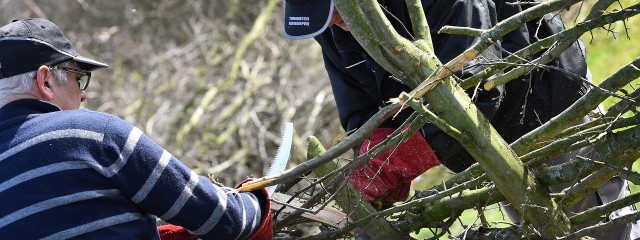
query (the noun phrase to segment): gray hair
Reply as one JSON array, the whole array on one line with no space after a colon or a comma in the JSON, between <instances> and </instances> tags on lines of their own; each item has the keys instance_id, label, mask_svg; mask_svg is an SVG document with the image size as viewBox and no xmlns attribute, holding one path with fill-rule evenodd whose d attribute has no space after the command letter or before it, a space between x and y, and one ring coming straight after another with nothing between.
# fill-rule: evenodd
<instances>
[{"instance_id":1,"label":"gray hair","mask_svg":"<svg viewBox=\"0 0 640 240\"><path fill-rule=\"evenodd\" d=\"M23 94L28 92L31 88L33 83L36 76L37 70L1 79L0 80L0 97L15 94ZM64 70L58 69L52 69L53 76L59 83L63 84L68 81L67 75ZM55 66L68 67L72 64L67 61L60 63Z\"/></svg>"}]
</instances>

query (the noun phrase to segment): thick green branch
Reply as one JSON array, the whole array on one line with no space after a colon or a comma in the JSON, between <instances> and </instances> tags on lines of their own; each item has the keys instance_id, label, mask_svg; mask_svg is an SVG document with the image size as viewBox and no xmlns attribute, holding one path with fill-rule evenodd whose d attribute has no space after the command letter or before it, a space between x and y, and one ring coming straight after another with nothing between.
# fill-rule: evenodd
<instances>
[{"instance_id":1,"label":"thick green branch","mask_svg":"<svg viewBox=\"0 0 640 240\"><path fill-rule=\"evenodd\" d=\"M532 175L496 131L478 110L466 94L452 79L448 78L424 96L431 105L433 112L457 129L464 129L465 133L463 138L457 139L477 161L507 200L517 209L524 214L526 220L536 226L538 230L548 237L565 235L571 231L571 227L566 216L551 199L546 190ZM548 222L556 223L549 226Z\"/></svg>"},{"instance_id":2,"label":"thick green branch","mask_svg":"<svg viewBox=\"0 0 640 240\"><path fill-rule=\"evenodd\" d=\"M419 0L405 0L408 10L412 25L413 32L416 40L425 40L431 42L430 28L424 13L424 10L422 6L422 2ZM431 46L432 52L434 47Z\"/></svg>"},{"instance_id":3,"label":"thick green branch","mask_svg":"<svg viewBox=\"0 0 640 240\"><path fill-rule=\"evenodd\" d=\"M435 52L433 46L431 38L430 30L424 11L421 0L405 0L408 10L411 21L412 28L414 33L414 44L425 53L429 53L433 54Z\"/></svg>"}]
</instances>

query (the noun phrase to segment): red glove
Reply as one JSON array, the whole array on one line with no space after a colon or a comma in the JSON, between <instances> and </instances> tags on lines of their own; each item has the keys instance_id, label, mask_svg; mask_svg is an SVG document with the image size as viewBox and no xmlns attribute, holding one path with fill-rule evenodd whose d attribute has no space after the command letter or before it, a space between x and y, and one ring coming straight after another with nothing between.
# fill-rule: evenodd
<instances>
[{"instance_id":1,"label":"red glove","mask_svg":"<svg viewBox=\"0 0 640 240\"><path fill-rule=\"evenodd\" d=\"M179 226L168 224L164 225L158 226L158 231L160 235L160 239L163 240L197 240L198 238L190 233L184 228Z\"/></svg>"},{"instance_id":2,"label":"red glove","mask_svg":"<svg viewBox=\"0 0 640 240\"><path fill-rule=\"evenodd\" d=\"M420 133L416 133L403 143L385 153L379 155L368 163L360 168L355 170L349 179L353 186L364 194L366 200L371 202L377 200L383 203L392 203L406 200L409 193L411 181L432 167L440 165L440 163L430 146ZM394 130L390 128L377 128L372 135L371 140L365 140L359 151L360 155L366 152L372 148L377 144L385 140Z\"/></svg>"}]
</instances>

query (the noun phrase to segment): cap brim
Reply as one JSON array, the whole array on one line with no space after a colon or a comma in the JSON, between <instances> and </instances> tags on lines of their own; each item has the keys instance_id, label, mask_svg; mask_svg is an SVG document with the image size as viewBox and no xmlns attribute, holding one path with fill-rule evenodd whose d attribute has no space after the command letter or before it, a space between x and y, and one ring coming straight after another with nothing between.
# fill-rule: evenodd
<instances>
[{"instance_id":1,"label":"cap brim","mask_svg":"<svg viewBox=\"0 0 640 240\"><path fill-rule=\"evenodd\" d=\"M303 5L297 4L292 4L285 1L284 30L286 36L291 39L304 39L314 37L323 32L328 26L332 16L334 5L333 0L318 0L316 1L311 1L307 4Z\"/></svg>"},{"instance_id":2,"label":"cap brim","mask_svg":"<svg viewBox=\"0 0 640 240\"><path fill-rule=\"evenodd\" d=\"M107 64L88 58L81 56L77 56L72 58L79 66L82 69L88 71L92 71L101 68L107 68L108 66Z\"/></svg>"}]
</instances>

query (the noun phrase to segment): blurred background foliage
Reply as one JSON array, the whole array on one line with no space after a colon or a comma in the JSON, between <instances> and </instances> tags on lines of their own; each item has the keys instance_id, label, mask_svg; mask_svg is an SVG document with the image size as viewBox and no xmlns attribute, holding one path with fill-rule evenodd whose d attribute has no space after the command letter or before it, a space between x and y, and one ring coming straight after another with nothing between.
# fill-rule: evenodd
<instances>
[{"instance_id":1,"label":"blurred background foliage","mask_svg":"<svg viewBox=\"0 0 640 240\"><path fill-rule=\"evenodd\" d=\"M4 23L17 18L40 17L49 19L58 25L81 53L110 64L108 69L95 72L87 92L88 98L83 107L116 115L139 127L163 147L201 174L210 175L225 185L234 185L248 176L262 176L276 151L282 124L287 121L293 122L296 133L290 166L306 160L306 138L313 134L326 144L335 137L344 133L338 120L328 79L324 70L320 49L313 40L291 41L282 34L282 1L234 0L129 0L109 1L87 0L25 0L21 1L1 0L0 22ZM610 26L608 30L600 29L582 37L587 46L588 63L595 82L599 82L640 55L640 48L637 43L640 38L640 17L634 17L623 23L619 22ZM425 189L451 176L445 168L433 168L416 181L415 190ZM569 27L583 19L594 0L587 0L583 5L577 4L561 14ZM478 221L478 212L469 210L463 214L455 231L463 231L462 224L467 225ZM495 205L486 207L489 222L508 222ZM260 14L267 18L254 40L249 34ZM619 9L638 0L621 0L619 4L614 4L611 9ZM415 238L427 238L433 234L425 230ZM207 97L212 97L210 102L204 101ZM611 105L613 99L604 104ZM274 3L273 11L268 11ZM241 48L246 43L246 51ZM237 67L237 76L233 70Z\"/></svg>"}]
</instances>

